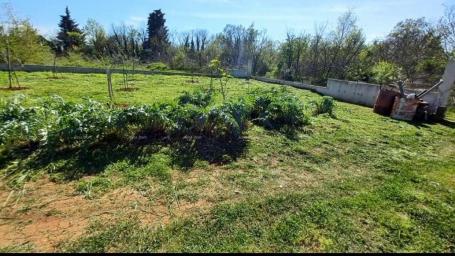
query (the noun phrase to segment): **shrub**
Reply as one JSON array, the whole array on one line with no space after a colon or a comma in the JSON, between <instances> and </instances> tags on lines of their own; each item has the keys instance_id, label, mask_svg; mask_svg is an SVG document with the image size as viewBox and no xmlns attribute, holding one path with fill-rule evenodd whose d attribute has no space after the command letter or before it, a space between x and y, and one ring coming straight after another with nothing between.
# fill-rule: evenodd
<instances>
[{"instance_id":1,"label":"shrub","mask_svg":"<svg viewBox=\"0 0 455 256\"><path fill-rule=\"evenodd\" d=\"M382 85L385 84L389 84L398 79L400 75L400 69L395 65L391 63L385 61L381 61L374 66L372 70L374 81Z\"/></svg>"},{"instance_id":2,"label":"shrub","mask_svg":"<svg viewBox=\"0 0 455 256\"><path fill-rule=\"evenodd\" d=\"M335 106L335 102L333 98L328 96L324 96L321 101L315 103L316 106L315 115L326 114L326 113L332 116L333 116L333 114Z\"/></svg>"},{"instance_id":3,"label":"shrub","mask_svg":"<svg viewBox=\"0 0 455 256\"><path fill-rule=\"evenodd\" d=\"M248 125L246 125L249 115L248 109L245 103L241 102L234 103L225 103L219 106L215 106L208 110L192 105L179 106L172 110L171 117L174 126L171 133L172 137L202 137L214 139L228 140L239 139Z\"/></svg>"},{"instance_id":4,"label":"shrub","mask_svg":"<svg viewBox=\"0 0 455 256\"><path fill-rule=\"evenodd\" d=\"M204 114L204 110L201 108L194 105L187 105L183 106L176 106L170 114L170 118L172 121L172 126L170 132L171 136L176 137L194 136L200 134L203 128L205 121L206 116Z\"/></svg>"},{"instance_id":5,"label":"shrub","mask_svg":"<svg viewBox=\"0 0 455 256\"><path fill-rule=\"evenodd\" d=\"M192 93L188 92L184 92L179 98L179 104L184 105L188 104L192 104L198 106L205 107L212 103L213 99L213 91L209 89L210 90L199 90L195 92Z\"/></svg>"},{"instance_id":6,"label":"shrub","mask_svg":"<svg viewBox=\"0 0 455 256\"><path fill-rule=\"evenodd\" d=\"M164 71L168 70L168 66L164 63L160 62L154 62L156 63L152 63L146 67L148 69L154 71Z\"/></svg>"},{"instance_id":7,"label":"shrub","mask_svg":"<svg viewBox=\"0 0 455 256\"><path fill-rule=\"evenodd\" d=\"M23 107L22 103L25 98L23 95L15 97L7 102L0 112L0 120L2 124L0 127L0 144L10 145L29 144L41 141L45 130L51 123L57 119L58 112L53 109L63 104L61 97L53 97L42 102L42 106L31 107L29 108Z\"/></svg>"},{"instance_id":8,"label":"shrub","mask_svg":"<svg viewBox=\"0 0 455 256\"><path fill-rule=\"evenodd\" d=\"M100 103L89 99L86 104L66 105L64 109L60 109L59 116L56 121L43 135L43 140L52 149L61 144L69 146L79 146L86 147L90 144L98 141L111 132L116 129L112 120L112 111Z\"/></svg>"},{"instance_id":9,"label":"shrub","mask_svg":"<svg viewBox=\"0 0 455 256\"><path fill-rule=\"evenodd\" d=\"M13 148L23 145L34 145L39 149L52 156L61 149L67 148L78 149L85 154L95 144L113 135L121 137L134 133L143 133L160 135L172 139L172 142L198 142L205 141L219 143L224 147L228 144L222 143L240 142L249 120L270 129L279 129L283 127L297 128L305 124L307 120L303 112L303 105L296 97L284 90L263 90L251 94L248 98L233 102L227 102L207 108L212 100L211 91L202 91L191 94L185 93L179 100L180 104L158 104L122 109L115 109L95 101L89 100L81 104L65 103L62 98L56 97L48 98L33 107L24 107L22 103L24 97L19 97L7 102L0 110L0 145Z\"/></svg>"},{"instance_id":10,"label":"shrub","mask_svg":"<svg viewBox=\"0 0 455 256\"><path fill-rule=\"evenodd\" d=\"M150 133L162 134L166 133L168 129L172 126L171 121L169 118L169 112L172 111L172 106L167 104L163 104L159 105L156 104L151 106L147 105L139 107L131 107L127 109L117 112L115 116L115 127L118 129L122 128L124 129L128 129L128 126L134 126L138 127L145 132Z\"/></svg>"},{"instance_id":11,"label":"shrub","mask_svg":"<svg viewBox=\"0 0 455 256\"><path fill-rule=\"evenodd\" d=\"M248 108L246 104L242 102L237 102L233 103L225 103L220 106L214 107L210 110L206 116L204 128L203 133L209 137L226 140L236 140L240 138L247 127L247 122L249 114Z\"/></svg>"},{"instance_id":12,"label":"shrub","mask_svg":"<svg viewBox=\"0 0 455 256\"><path fill-rule=\"evenodd\" d=\"M253 93L251 116L256 124L260 125L268 129L297 128L307 124L308 121L304 113L304 108L299 99L285 90L279 90L273 89L266 91L260 90Z\"/></svg>"}]
</instances>

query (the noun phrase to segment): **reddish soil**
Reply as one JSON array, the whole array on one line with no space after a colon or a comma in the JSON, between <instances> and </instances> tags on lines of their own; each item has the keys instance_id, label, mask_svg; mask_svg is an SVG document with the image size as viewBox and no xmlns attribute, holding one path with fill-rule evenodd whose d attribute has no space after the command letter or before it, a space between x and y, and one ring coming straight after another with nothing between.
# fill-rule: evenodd
<instances>
[{"instance_id":1,"label":"reddish soil","mask_svg":"<svg viewBox=\"0 0 455 256\"><path fill-rule=\"evenodd\" d=\"M123 103L115 103L114 105L117 107L125 109L129 107L129 104Z\"/></svg>"},{"instance_id":2,"label":"reddish soil","mask_svg":"<svg viewBox=\"0 0 455 256\"><path fill-rule=\"evenodd\" d=\"M136 216L141 220L142 224L156 227L167 224L174 217L182 217L207 206L207 201L201 201L193 203L184 202L172 207L172 213L164 201L151 199L130 188L120 188L106 194L100 198L90 200L76 194L73 183L61 184L51 183L47 177L35 182L30 182L20 191L12 191L0 180L0 248L29 244L35 252L55 252L62 242L74 240L85 232L91 221L100 220L108 223Z\"/></svg>"}]
</instances>

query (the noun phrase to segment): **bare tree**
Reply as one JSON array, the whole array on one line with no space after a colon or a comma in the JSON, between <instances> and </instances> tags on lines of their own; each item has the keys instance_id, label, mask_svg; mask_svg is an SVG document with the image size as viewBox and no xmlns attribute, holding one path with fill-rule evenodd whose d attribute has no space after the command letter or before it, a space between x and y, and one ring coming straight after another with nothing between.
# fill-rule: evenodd
<instances>
[{"instance_id":1,"label":"bare tree","mask_svg":"<svg viewBox=\"0 0 455 256\"><path fill-rule=\"evenodd\" d=\"M430 23L426 22L424 18L418 19L408 19L398 23L383 43L389 61L390 61L398 65L402 68L404 73L411 83L415 80L417 75L419 72L419 65L425 61L430 60L434 58L439 59L445 54L442 48L441 39L434 27Z\"/></svg>"},{"instance_id":2,"label":"bare tree","mask_svg":"<svg viewBox=\"0 0 455 256\"><path fill-rule=\"evenodd\" d=\"M445 12L444 16L440 19L438 28L441 35L445 50L446 54L455 57L454 50L455 52L455 5L451 5L453 6L447 6Z\"/></svg>"}]
</instances>

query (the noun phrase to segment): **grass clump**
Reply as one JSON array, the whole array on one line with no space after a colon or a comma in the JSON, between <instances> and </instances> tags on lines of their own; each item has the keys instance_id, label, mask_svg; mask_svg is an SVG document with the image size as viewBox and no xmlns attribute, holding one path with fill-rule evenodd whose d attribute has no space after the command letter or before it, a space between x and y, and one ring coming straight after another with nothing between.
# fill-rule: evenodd
<instances>
[{"instance_id":1,"label":"grass clump","mask_svg":"<svg viewBox=\"0 0 455 256\"><path fill-rule=\"evenodd\" d=\"M107 178L103 177L95 177L94 179L88 180L83 180L78 183L76 189L77 192L85 196L86 198L91 199L95 198L98 195L110 189L113 185L111 180Z\"/></svg>"},{"instance_id":2,"label":"grass clump","mask_svg":"<svg viewBox=\"0 0 455 256\"><path fill-rule=\"evenodd\" d=\"M184 105L188 104L192 104L196 106L205 107L209 106L213 101L213 91L209 89L210 90L198 90L192 93L190 92L184 92L179 98L179 104Z\"/></svg>"},{"instance_id":3,"label":"grass clump","mask_svg":"<svg viewBox=\"0 0 455 256\"><path fill-rule=\"evenodd\" d=\"M314 112L315 115L328 114L331 116L335 115L334 114L335 107L335 101L332 97L326 96L325 96L319 101L317 101L314 103L316 107L315 114Z\"/></svg>"}]
</instances>

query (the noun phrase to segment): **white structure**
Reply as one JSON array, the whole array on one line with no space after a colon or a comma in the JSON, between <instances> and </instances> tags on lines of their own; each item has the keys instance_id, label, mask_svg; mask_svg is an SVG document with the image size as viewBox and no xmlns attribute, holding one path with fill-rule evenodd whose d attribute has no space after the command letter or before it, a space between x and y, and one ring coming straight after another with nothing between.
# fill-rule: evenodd
<instances>
[{"instance_id":1,"label":"white structure","mask_svg":"<svg viewBox=\"0 0 455 256\"><path fill-rule=\"evenodd\" d=\"M443 84L438 88L439 95L437 104L440 109L438 112L443 115L447 108L449 100L451 93L454 88L455 80L455 61L454 59L450 59L442 79L443 79Z\"/></svg>"}]
</instances>

